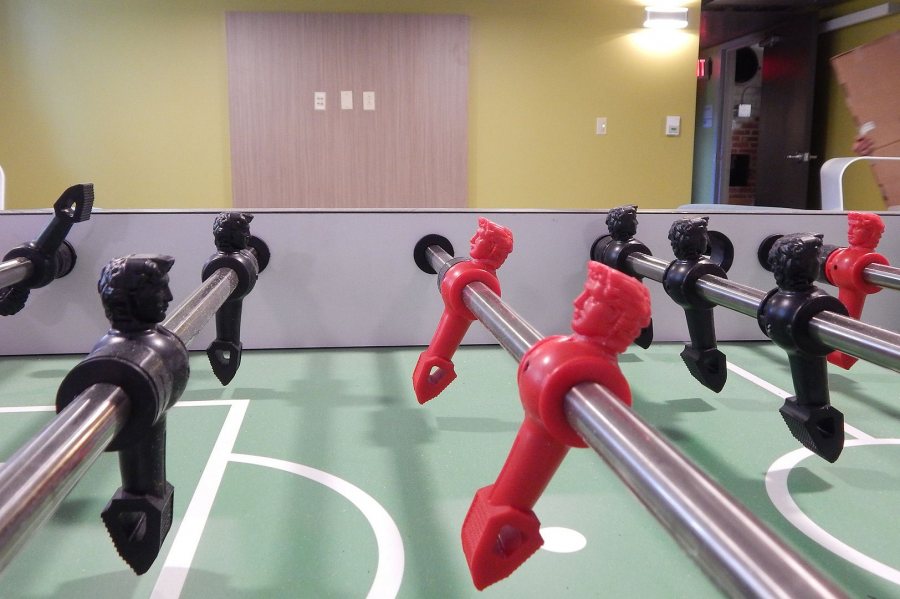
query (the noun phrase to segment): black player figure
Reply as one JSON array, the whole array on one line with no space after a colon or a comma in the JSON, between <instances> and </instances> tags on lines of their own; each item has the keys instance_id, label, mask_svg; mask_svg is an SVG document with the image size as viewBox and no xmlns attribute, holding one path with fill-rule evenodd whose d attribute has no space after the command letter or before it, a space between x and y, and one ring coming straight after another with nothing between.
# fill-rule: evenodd
<instances>
[{"instance_id":1,"label":"black player figure","mask_svg":"<svg viewBox=\"0 0 900 599\"><path fill-rule=\"evenodd\" d=\"M4 262L15 258L26 259L31 266L31 274L19 283L0 289L0 316L14 315L23 309L30 295L30 291L47 285L56 279L67 275L73 269L76 259L75 249L65 239L72 226L89 219L91 214L94 200L93 184L79 184L67 188L53 205L54 217L38 238L12 249L2 258Z\"/></svg>"},{"instance_id":2,"label":"black player figure","mask_svg":"<svg viewBox=\"0 0 900 599\"><path fill-rule=\"evenodd\" d=\"M637 231L637 205L627 205L610 209L605 222L608 228L610 235L614 241L625 243L632 240Z\"/></svg>"},{"instance_id":3,"label":"black player figure","mask_svg":"<svg viewBox=\"0 0 900 599\"><path fill-rule=\"evenodd\" d=\"M168 273L174 262L172 257L159 255L131 255L111 261L102 271L98 289L111 328L92 350L63 380L57 398L57 408L60 412L76 397L97 384L116 385L128 396L127 421L106 450L118 451L122 484L102 512L102 518L119 554L138 575L146 572L155 560L172 522L173 487L166 479L166 412L177 400L184 390L189 376L188 353L181 339L161 325L171 298Z\"/></svg>"},{"instance_id":4,"label":"black player figure","mask_svg":"<svg viewBox=\"0 0 900 599\"><path fill-rule=\"evenodd\" d=\"M704 257L704 253L709 243L707 232L709 217L679 219L674 222L670 228L668 236L673 252L678 260L691 261L700 259Z\"/></svg>"},{"instance_id":5,"label":"black player figure","mask_svg":"<svg viewBox=\"0 0 900 599\"><path fill-rule=\"evenodd\" d=\"M252 214L235 212L218 214L214 222L213 231L217 253L211 256L203 268L202 277L204 281L220 268L229 268L237 274L238 285L216 314L216 338L207 349L207 355L214 373L223 385L231 381L239 368L242 351L240 333L243 298L253 289L258 276L268 258L265 244L250 234L249 224L254 219ZM266 254L261 260L259 251Z\"/></svg>"},{"instance_id":6,"label":"black player figure","mask_svg":"<svg viewBox=\"0 0 900 599\"><path fill-rule=\"evenodd\" d=\"M248 249L251 238L249 223L253 220L253 215L248 213L221 213L214 219L213 230L215 245L218 251L224 253L232 253Z\"/></svg>"},{"instance_id":7,"label":"black player figure","mask_svg":"<svg viewBox=\"0 0 900 599\"><path fill-rule=\"evenodd\" d=\"M117 334L135 332L156 332L156 324L164 320L169 303L173 298L168 285L169 281L168 273L174 263L174 259L169 256L157 255L133 255L113 260L102 269L98 289L106 315L112 326L111 334Z\"/></svg>"},{"instance_id":8,"label":"black player figure","mask_svg":"<svg viewBox=\"0 0 900 599\"><path fill-rule=\"evenodd\" d=\"M826 356L832 349L816 340L809 334L809 320L825 310L847 315L847 310L838 299L823 292L814 285L818 274L822 235L805 233L781 237L774 243L768 254L768 262L774 274L778 287L770 292L760 306L757 319L764 333L776 344L787 351L796 396L787 398L780 411L792 435L809 449L830 462L834 462L840 455L844 444L843 414L830 405Z\"/></svg>"},{"instance_id":9,"label":"black player figure","mask_svg":"<svg viewBox=\"0 0 900 599\"><path fill-rule=\"evenodd\" d=\"M670 229L668 237L677 260L670 263L663 276L663 286L667 294L683 308L686 316L690 342L681 353L682 359L694 378L713 391L718 392L723 388L727 377L726 357L717 348L713 308L715 304L703 298L696 290L696 284L699 278L706 275L713 275L724 279L728 276L722 267L708 259L704 254L709 244L708 217L680 219L674 222Z\"/></svg>"},{"instance_id":10,"label":"black player figure","mask_svg":"<svg viewBox=\"0 0 900 599\"><path fill-rule=\"evenodd\" d=\"M609 233L596 241L591 250L591 259L630 275L637 279L642 280L641 276L634 275L627 266L627 258L630 253L639 252L649 256L651 252L645 245L634 239L638 225L636 205L625 205L610 209L606 218L606 223ZM653 337L653 326L652 321L644 328L635 340L636 344L645 349L651 345Z\"/></svg>"},{"instance_id":11,"label":"black player figure","mask_svg":"<svg viewBox=\"0 0 900 599\"><path fill-rule=\"evenodd\" d=\"M13 285L0 290L0 315L5 316L14 315L24 308L30 296L30 289L27 287Z\"/></svg>"}]
</instances>

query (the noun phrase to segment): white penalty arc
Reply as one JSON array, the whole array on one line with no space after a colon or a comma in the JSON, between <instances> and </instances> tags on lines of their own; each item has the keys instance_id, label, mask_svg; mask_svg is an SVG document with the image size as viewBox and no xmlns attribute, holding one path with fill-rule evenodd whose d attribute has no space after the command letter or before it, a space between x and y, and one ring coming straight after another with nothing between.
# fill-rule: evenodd
<instances>
[{"instance_id":1,"label":"white penalty arc","mask_svg":"<svg viewBox=\"0 0 900 599\"><path fill-rule=\"evenodd\" d=\"M830 534L817 524L803 512L791 496L788 486L788 478L792 469L805 459L814 455L806 449L798 449L782 456L771 465L766 474L765 483L767 492L773 504L784 517L799 530L826 549L861 568L895 584L900 585L900 570L878 561L866 555ZM853 447L879 445L900 445L900 439L880 438L868 437L845 441L845 449Z\"/></svg>"},{"instance_id":2,"label":"white penalty arc","mask_svg":"<svg viewBox=\"0 0 900 599\"><path fill-rule=\"evenodd\" d=\"M277 469L306 478L323 485L339 494L352 503L368 521L375 535L378 551L378 561L375 576L367 596L371 599L394 598L398 593L402 580L405 564L405 557L402 539L399 530L390 515L376 500L359 488L345 480L323 471L293 462L261 456L234 453L229 456L229 461Z\"/></svg>"},{"instance_id":3,"label":"white penalty arc","mask_svg":"<svg viewBox=\"0 0 900 599\"><path fill-rule=\"evenodd\" d=\"M378 551L378 561L375 575L367 597L371 599L393 599L399 593L405 566L405 554L401 535L398 528L388 512L375 499L353 484L332 474L301 464L273 458L231 452L250 401L227 399L223 400L186 401L175 404L176 408L223 406L230 408L227 417L188 508L151 595L155 598L175 599L180 596L185 581L228 462L243 463L280 470L303 477L328 487L352 503L368 521L375 535ZM51 405L0 407L0 413L53 412L56 408Z\"/></svg>"}]
</instances>

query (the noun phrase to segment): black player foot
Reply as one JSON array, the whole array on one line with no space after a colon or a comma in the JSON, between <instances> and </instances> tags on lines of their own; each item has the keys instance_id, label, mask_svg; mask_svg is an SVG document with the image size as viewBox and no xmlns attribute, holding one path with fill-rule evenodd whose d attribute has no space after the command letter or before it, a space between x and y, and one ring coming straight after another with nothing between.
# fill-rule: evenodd
<instances>
[{"instance_id":1,"label":"black player foot","mask_svg":"<svg viewBox=\"0 0 900 599\"><path fill-rule=\"evenodd\" d=\"M124 561L139 575L149 570L156 558L171 526L173 514L173 486L167 483L164 496L158 497L151 495L136 495L128 493L119 488L101 514L102 519L115 546L117 551Z\"/></svg>"},{"instance_id":2,"label":"black player foot","mask_svg":"<svg viewBox=\"0 0 900 599\"><path fill-rule=\"evenodd\" d=\"M680 355L692 376L707 388L717 393L721 391L727 379L727 369L726 356L716 348L697 350L687 345Z\"/></svg>"},{"instance_id":3,"label":"black player foot","mask_svg":"<svg viewBox=\"0 0 900 599\"><path fill-rule=\"evenodd\" d=\"M242 349L242 344L238 342L219 340L214 340L207 349L207 355L214 373L221 384L225 385L229 384L236 374L240 365Z\"/></svg>"},{"instance_id":4,"label":"black player foot","mask_svg":"<svg viewBox=\"0 0 900 599\"><path fill-rule=\"evenodd\" d=\"M648 349L652 343L653 339L653 324L651 319L649 324L640 331L640 333L634 342L636 344L644 349Z\"/></svg>"},{"instance_id":5,"label":"black player foot","mask_svg":"<svg viewBox=\"0 0 900 599\"><path fill-rule=\"evenodd\" d=\"M779 411L793 436L808 449L829 462L835 462L841 453L844 443L844 422L842 413L830 405L814 406L804 406L798 404L795 397L789 397Z\"/></svg>"}]
</instances>

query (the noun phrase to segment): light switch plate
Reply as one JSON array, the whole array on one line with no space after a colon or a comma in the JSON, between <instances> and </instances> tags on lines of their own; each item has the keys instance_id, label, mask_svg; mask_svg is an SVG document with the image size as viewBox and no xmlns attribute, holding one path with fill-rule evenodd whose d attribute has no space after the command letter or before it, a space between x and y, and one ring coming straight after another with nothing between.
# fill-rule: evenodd
<instances>
[{"instance_id":1,"label":"light switch plate","mask_svg":"<svg viewBox=\"0 0 900 599\"><path fill-rule=\"evenodd\" d=\"M596 135L607 135L607 117L597 117L596 122Z\"/></svg>"},{"instance_id":2,"label":"light switch plate","mask_svg":"<svg viewBox=\"0 0 900 599\"><path fill-rule=\"evenodd\" d=\"M375 111L375 91L364 91L362 95L363 95L363 110L368 111Z\"/></svg>"},{"instance_id":3,"label":"light switch plate","mask_svg":"<svg viewBox=\"0 0 900 599\"><path fill-rule=\"evenodd\" d=\"M353 110L353 91L340 91L341 107L342 110Z\"/></svg>"},{"instance_id":4,"label":"light switch plate","mask_svg":"<svg viewBox=\"0 0 900 599\"><path fill-rule=\"evenodd\" d=\"M667 116L666 121L665 136L680 136L680 130L681 116Z\"/></svg>"},{"instance_id":5,"label":"light switch plate","mask_svg":"<svg viewBox=\"0 0 900 599\"><path fill-rule=\"evenodd\" d=\"M738 104L738 117L742 118L751 116L752 108L751 104Z\"/></svg>"},{"instance_id":6,"label":"light switch plate","mask_svg":"<svg viewBox=\"0 0 900 599\"><path fill-rule=\"evenodd\" d=\"M322 111L326 110L326 92L314 92L314 109L318 111Z\"/></svg>"}]
</instances>

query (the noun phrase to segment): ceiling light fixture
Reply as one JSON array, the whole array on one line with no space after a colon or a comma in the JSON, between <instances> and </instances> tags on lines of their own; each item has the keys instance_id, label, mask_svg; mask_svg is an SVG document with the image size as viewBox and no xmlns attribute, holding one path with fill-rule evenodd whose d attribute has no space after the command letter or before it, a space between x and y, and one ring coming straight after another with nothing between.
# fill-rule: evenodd
<instances>
[{"instance_id":1,"label":"ceiling light fixture","mask_svg":"<svg viewBox=\"0 0 900 599\"><path fill-rule=\"evenodd\" d=\"M688 24L688 9L681 7L672 8L664 7L645 7L645 20L643 24L644 28L659 29L679 29L686 28Z\"/></svg>"}]
</instances>

